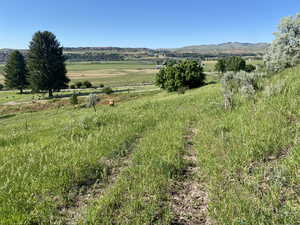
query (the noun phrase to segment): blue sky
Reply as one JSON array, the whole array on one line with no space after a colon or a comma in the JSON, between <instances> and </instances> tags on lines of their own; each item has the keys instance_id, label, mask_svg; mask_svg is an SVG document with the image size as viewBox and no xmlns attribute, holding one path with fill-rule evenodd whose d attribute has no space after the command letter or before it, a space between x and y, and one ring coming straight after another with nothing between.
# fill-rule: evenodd
<instances>
[{"instance_id":1,"label":"blue sky","mask_svg":"<svg viewBox=\"0 0 300 225\"><path fill-rule=\"evenodd\" d=\"M166 47L180 47L188 45L219 43L232 41L247 42L270 42L273 38L272 32L274 32L281 17L295 14L300 12L300 0L253 0L249 1L237 0L187 0L181 1L173 0L67 0L2 0L0 6L0 48L27 48L34 32L41 30L53 31L64 46L106 46L159 48Z\"/></svg>"}]
</instances>

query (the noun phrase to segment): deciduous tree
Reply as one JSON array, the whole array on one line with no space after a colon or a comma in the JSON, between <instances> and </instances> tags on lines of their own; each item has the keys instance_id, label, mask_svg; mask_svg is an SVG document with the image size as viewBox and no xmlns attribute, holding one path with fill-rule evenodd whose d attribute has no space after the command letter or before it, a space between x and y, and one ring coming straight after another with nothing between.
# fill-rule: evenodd
<instances>
[{"instance_id":1,"label":"deciduous tree","mask_svg":"<svg viewBox=\"0 0 300 225\"><path fill-rule=\"evenodd\" d=\"M275 38L264 57L265 65L266 63L266 68L270 71L276 72L281 70L295 65L300 62L300 13L295 16L284 17L281 21L278 27L278 30L275 34L274 32Z\"/></svg>"},{"instance_id":2,"label":"deciduous tree","mask_svg":"<svg viewBox=\"0 0 300 225\"><path fill-rule=\"evenodd\" d=\"M180 88L185 87L190 88L194 88L202 86L204 83L205 78L205 74L203 72L203 67L196 61L191 60L187 60L176 64L171 63L164 66L159 72L156 76L156 84L160 87L169 91L178 91Z\"/></svg>"}]
</instances>

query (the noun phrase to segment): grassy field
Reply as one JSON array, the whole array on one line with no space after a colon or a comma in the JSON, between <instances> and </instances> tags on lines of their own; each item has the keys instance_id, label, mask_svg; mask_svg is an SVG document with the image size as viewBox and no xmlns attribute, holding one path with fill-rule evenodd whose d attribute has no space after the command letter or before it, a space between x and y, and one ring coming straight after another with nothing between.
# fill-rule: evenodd
<instances>
[{"instance_id":1,"label":"grassy field","mask_svg":"<svg viewBox=\"0 0 300 225\"><path fill-rule=\"evenodd\" d=\"M174 183L186 184L181 179L191 162L185 157L187 144L192 145L196 153L196 161L200 168L195 177L191 178L202 184L209 197L208 216L204 210L201 215L202 221L211 221L215 224L237 225L246 224L286 224L300 224L299 127L300 116L299 105L300 66L280 73L265 81L265 90L258 93L250 100L235 95L235 108L231 111L224 111L222 93L218 83L190 91L183 95L161 92L149 92L120 103L115 108L104 105L97 105L97 112L87 108L78 109L68 106L58 109L49 109L38 111L24 111L2 114L0 118L0 173L4 175L0 177L0 225L23 224L74 224L137 225L146 224L169 225L174 224L176 215L172 206L172 196L177 193ZM194 136L186 140L187 131L194 129ZM267 90L278 90L277 85L283 83L283 88L270 94Z\"/></svg>"},{"instance_id":2,"label":"grassy field","mask_svg":"<svg viewBox=\"0 0 300 225\"><path fill-rule=\"evenodd\" d=\"M73 63L67 64L68 75L70 78L72 83L79 81L89 80L95 85L103 84L106 86L115 86L134 85L144 83L151 83L154 81L154 77L157 70L155 70L155 65L149 64L144 63L144 64L133 62L112 62L108 63Z\"/></svg>"},{"instance_id":3,"label":"grassy field","mask_svg":"<svg viewBox=\"0 0 300 225\"><path fill-rule=\"evenodd\" d=\"M93 62L71 63L67 63L68 76L71 80L70 84L74 83L78 81L83 81L87 80L92 82L95 85L103 84L106 86L110 86L114 87L116 86L135 85L145 83L153 83L155 74L157 73L157 71L154 64L143 63L126 61L126 62L120 61L122 62ZM3 65L0 65L0 74L3 70ZM3 76L0 76L0 83L3 83Z\"/></svg>"}]
</instances>

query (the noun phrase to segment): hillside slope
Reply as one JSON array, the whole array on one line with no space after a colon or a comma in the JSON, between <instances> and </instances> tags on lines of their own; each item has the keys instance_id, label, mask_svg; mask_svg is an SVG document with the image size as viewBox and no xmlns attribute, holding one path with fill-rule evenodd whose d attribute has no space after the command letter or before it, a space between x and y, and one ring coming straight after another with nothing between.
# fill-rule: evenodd
<instances>
[{"instance_id":1,"label":"hillside slope","mask_svg":"<svg viewBox=\"0 0 300 225\"><path fill-rule=\"evenodd\" d=\"M0 177L0 224L83 224L130 225L153 224L162 225L179 224L262 224L299 224L300 220L300 178L299 174L300 156L299 144L300 110L300 66L280 73L265 81L265 91L258 92L254 98L248 99L237 96L235 108L231 111L224 111L222 93L218 83L190 91L183 95L161 92L112 107L98 105L96 114L90 109L77 109L67 107L60 110L50 110L1 116L0 121L0 173L4 175ZM177 221L176 198L187 199L189 193L184 192L179 188L188 184L192 184L202 188L202 194L188 203L193 212L198 207L203 210L196 215L186 216L184 221ZM186 176L188 170L194 171L193 176ZM187 155L188 150L196 151L193 155ZM199 193L191 188L191 196ZM182 213L188 213L182 205Z\"/></svg>"}]
</instances>

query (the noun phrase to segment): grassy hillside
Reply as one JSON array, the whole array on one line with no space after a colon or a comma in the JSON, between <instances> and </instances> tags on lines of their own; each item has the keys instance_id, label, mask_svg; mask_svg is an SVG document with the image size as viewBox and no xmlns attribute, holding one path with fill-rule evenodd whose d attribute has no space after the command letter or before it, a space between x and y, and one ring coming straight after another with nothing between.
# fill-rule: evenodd
<instances>
[{"instance_id":1,"label":"grassy hillside","mask_svg":"<svg viewBox=\"0 0 300 225\"><path fill-rule=\"evenodd\" d=\"M201 224L206 221L217 224L299 224L300 220L299 166L300 162L299 139L300 103L299 98L300 66L283 72L265 81L266 90L258 93L253 99L245 99L236 95L236 107L231 111L224 111L222 104L223 100L219 83L190 91L183 95L173 94L163 92L155 93L111 107L99 105L96 113L91 109L76 109L68 107L58 110L46 110L35 112L20 112L0 116L0 173L5 175L0 177L0 224L77 224L117 224L137 225L146 224L169 225L175 223L176 213L173 206L173 196L178 192L176 184L185 184L182 180L186 170L190 168L191 160L186 154L188 146L192 146L196 154L196 163L200 169L194 177L188 178L200 183L209 197L209 216L204 209L200 216ZM200 198L196 200L204 204ZM193 129L193 135L188 134Z\"/></svg>"}]
</instances>

